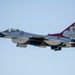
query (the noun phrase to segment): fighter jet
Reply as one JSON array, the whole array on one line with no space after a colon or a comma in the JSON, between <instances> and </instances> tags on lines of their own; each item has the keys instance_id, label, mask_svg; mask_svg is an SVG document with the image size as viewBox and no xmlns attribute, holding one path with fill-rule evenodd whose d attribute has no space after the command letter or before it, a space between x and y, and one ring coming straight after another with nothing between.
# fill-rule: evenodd
<instances>
[{"instance_id":1,"label":"fighter jet","mask_svg":"<svg viewBox=\"0 0 75 75\"><path fill-rule=\"evenodd\" d=\"M13 41L11 42L18 44L15 46L20 47L26 48L28 46L26 45L31 45L43 48L44 48L48 47L46 46L51 47L52 50L57 51L61 50L62 48L66 48L75 47L75 22L63 31L60 33L53 34L43 35L36 34L25 32L21 30L17 29L8 29L2 32L0 32L0 37L3 38L9 38Z\"/></svg>"}]
</instances>

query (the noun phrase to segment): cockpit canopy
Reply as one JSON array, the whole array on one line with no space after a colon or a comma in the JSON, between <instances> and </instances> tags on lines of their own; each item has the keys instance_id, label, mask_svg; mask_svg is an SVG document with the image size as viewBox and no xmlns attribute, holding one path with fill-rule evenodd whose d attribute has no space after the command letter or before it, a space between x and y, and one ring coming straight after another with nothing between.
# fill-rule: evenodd
<instances>
[{"instance_id":1,"label":"cockpit canopy","mask_svg":"<svg viewBox=\"0 0 75 75\"><path fill-rule=\"evenodd\" d=\"M8 29L3 32L19 32L21 30L17 29Z\"/></svg>"}]
</instances>

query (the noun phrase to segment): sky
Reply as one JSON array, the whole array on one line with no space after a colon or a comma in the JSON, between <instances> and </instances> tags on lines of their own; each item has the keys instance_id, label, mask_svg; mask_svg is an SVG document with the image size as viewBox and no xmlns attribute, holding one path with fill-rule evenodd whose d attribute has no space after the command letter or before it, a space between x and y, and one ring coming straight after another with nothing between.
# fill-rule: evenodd
<instances>
[{"instance_id":1,"label":"sky","mask_svg":"<svg viewBox=\"0 0 75 75\"><path fill-rule=\"evenodd\" d=\"M57 33L61 32L70 25L75 22L75 0L0 0L0 31L3 31L10 28L17 28L25 31L28 32L39 34L46 35L49 33ZM0 38L0 75L75 75L75 48L64 48L60 51L56 52L52 50L51 49L50 47L44 48L42 48L31 46L30 45L26 48L20 48L16 47L16 44L12 43L11 39L8 39Z\"/></svg>"}]
</instances>

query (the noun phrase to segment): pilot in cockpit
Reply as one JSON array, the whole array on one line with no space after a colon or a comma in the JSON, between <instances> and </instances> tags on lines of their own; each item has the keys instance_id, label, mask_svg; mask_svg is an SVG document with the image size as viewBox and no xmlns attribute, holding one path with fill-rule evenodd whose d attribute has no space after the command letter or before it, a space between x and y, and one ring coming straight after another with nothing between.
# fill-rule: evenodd
<instances>
[{"instance_id":1,"label":"pilot in cockpit","mask_svg":"<svg viewBox=\"0 0 75 75\"><path fill-rule=\"evenodd\" d=\"M9 30L5 30L4 32L19 32L19 29L7 29Z\"/></svg>"}]
</instances>

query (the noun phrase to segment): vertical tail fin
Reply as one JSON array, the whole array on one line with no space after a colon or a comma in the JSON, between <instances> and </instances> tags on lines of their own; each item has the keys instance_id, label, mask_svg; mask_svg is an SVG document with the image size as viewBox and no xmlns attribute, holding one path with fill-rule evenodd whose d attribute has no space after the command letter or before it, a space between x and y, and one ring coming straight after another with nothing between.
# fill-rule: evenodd
<instances>
[{"instance_id":1,"label":"vertical tail fin","mask_svg":"<svg viewBox=\"0 0 75 75\"><path fill-rule=\"evenodd\" d=\"M62 36L67 37L73 39L75 39L75 22L63 31L61 32Z\"/></svg>"},{"instance_id":2,"label":"vertical tail fin","mask_svg":"<svg viewBox=\"0 0 75 75\"><path fill-rule=\"evenodd\" d=\"M75 22L72 24L67 28L63 31L61 32L64 33L66 31L72 29L70 28L74 28L75 24Z\"/></svg>"},{"instance_id":3,"label":"vertical tail fin","mask_svg":"<svg viewBox=\"0 0 75 75\"><path fill-rule=\"evenodd\" d=\"M70 26L60 33L56 34L48 34L48 36L52 36L65 37L70 38L75 40L75 21L74 23L70 25Z\"/></svg>"}]
</instances>

